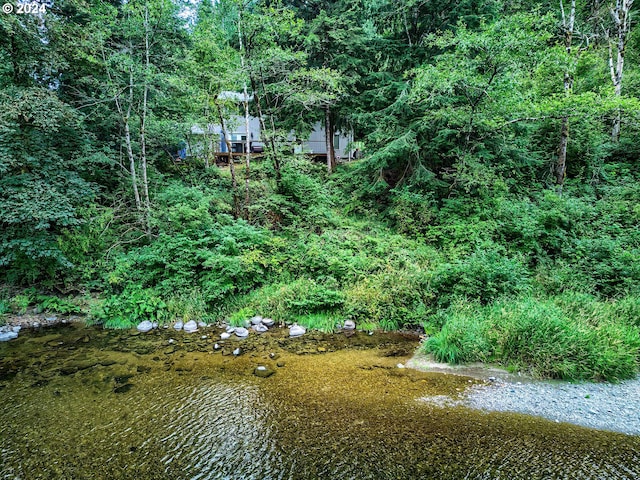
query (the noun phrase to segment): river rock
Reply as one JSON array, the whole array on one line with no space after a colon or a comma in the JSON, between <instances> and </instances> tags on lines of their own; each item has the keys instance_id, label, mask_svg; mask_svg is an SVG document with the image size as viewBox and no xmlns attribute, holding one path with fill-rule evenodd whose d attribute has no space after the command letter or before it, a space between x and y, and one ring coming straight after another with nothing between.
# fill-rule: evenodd
<instances>
[{"instance_id":1,"label":"river rock","mask_svg":"<svg viewBox=\"0 0 640 480\"><path fill-rule=\"evenodd\" d=\"M232 353L233 353L234 356L239 356L242 352L241 348L239 347L235 349L234 349Z\"/></svg>"},{"instance_id":2,"label":"river rock","mask_svg":"<svg viewBox=\"0 0 640 480\"><path fill-rule=\"evenodd\" d=\"M178 322L176 322L173 327L176 331L179 331L183 329L184 325L184 323L180 321Z\"/></svg>"},{"instance_id":3,"label":"river rock","mask_svg":"<svg viewBox=\"0 0 640 480\"><path fill-rule=\"evenodd\" d=\"M235 329L235 335L239 337L240 338L244 338L248 336L249 335L249 331L245 328L240 327Z\"/></svg>"},{"instance_id":4,"label":"river rock","mask_svg":"<svg viewBox=\"0 0 640 480\"><path fill-rule=\"evenodd\" d=\"M152 324L152 328L155 329L157 329L159 325L158 322L153 322Z\"/></svg>"},{"instance_id":5,"label":"river rock","mask_svg":"<svg viewBox=\"0 0 640 480\"><path fill-rule=\"evenodd\" d=\"M346 330L354 330L356 327L355 322L352 320L347 320L344 322L343 329Z\"/></svg>"},{"instance_id":6,"label":"river rock","mask_svg":"<svg viewBox=\"0 0 640 480\"><path fill-rule=\"evenodd\" d=\"M234 333L236 329L236 327L230 326L229 325L226 329L226 332L230 334Z\"/></svg>"},{"instance_id":7,"label":"river rock","mask_svg":"<svg viewBox=\"0 0 640 480\"><path fill-rule=\"evenodd\" d=\"M306 333L306 329L303 327L296 324L294 324L294 325L290 327L289 332L290 337L296 337L304 335Z\"/></svg>"},{"instance_id":8,"label":"river rock","mask_svg":"<svg viewBox=\"0 0 640 480\"><path fill-rule=\"evenodd\" d=\"M263 319L261 316L253 316L250 321L252 325L258 325L262 323Z\"/></svg>"},{"instance_id":9,"label":"river rock","mask_svg":"<svg viewBox=\"0 0 640 480\"><path fill-rule=\"evenodd\" d=\"M227 332L223 332L220 336L221 340L226 340L230 338L231 336L231 334Z\"/></svg>"},{"instance_id":10,"label":"river rock","mask_svg":"<svg viewBox=\"0 0 640 480\"><path fill-rule=\"evenodd\" d=\"M268 331L268 327L266 325L260 324L258 324L253 326L253 330L257 332L258 333L264 333Z\"/></svg>"},{"instance_id":11,"label":"river rock","mask_svg":"<svg viewBox=\"0 0 640 480\"><path fill-rule=\"evenodd\" d=\"M201 321L198 322L198 327L201 328L206 328L208 326L205 322Z\"/></svg>"},{"instance_id":12,"label":"river rock","mask_svg":"<svg viewBox=\"0 0 640 480\"><path fill-rule=\"evenodd\" d=\"M5 333L0 333L0 342L8 341L14 339L18 337L18 333L14 332L3 332Z\"/></svg>"},{"instance_id":13,"label":"river rock","mask_svg":"<svg viewBox=\"0 0 640 480\"><path fill-rule=\"evenodd\" d=\"M268 327L272 327L275 323L275 322L273 319L269 318L263 318L262 320L262 324Z\"/></svg>"},{"instance_id":14,"label":"river rock","mask_svg":"<svg viewBox=\"0 0 640 480\"><path fill-rule=\"evenodd\" d=\"M16 326L11 327L11 331L17 334L18 333L19 333L22 327L18 325Z\"/></svg>"},{"instance_id":15,"label":"river rock","mask_svg":"<svg viewBox=\"0 0 640 480\"><path fill-rule=\"evenodd\" d=\"M140 332L145 333L153 329L153 325L152 322L148 321L144 321L137 325L137 330Z\"/></svg>"},{"instance_id":16,"label":"river rock","mask_svg":"<svg viewBox=\"0 0 640 480\"><path fill-rule=\"evenodd\" d=\"M222 347L217 343L216 343L213 345L213 349L216 351L220 350Z\"/></svg>"},{"instance_id":17,"label":"river rock","mask_svg":"<svg viewBox=\"0 0 640 480\"><path fill-rule=\"evenodd\" d=\"M192 320L184 324L183 328L185 332L190 333L197 331L198 327L197 323L194 321Z\"/></svg>"},{"instance_id":18,"label":"river rock","mask_svg":"<svg viewBox=\"0 0 640 480\"><path fill-rule=\"evenodd\" d=\"M253 374L261 378L266 378L274 374L276 372L275 371L265 366L260 365L255 368Z\"/></svg>"}]
</instances>

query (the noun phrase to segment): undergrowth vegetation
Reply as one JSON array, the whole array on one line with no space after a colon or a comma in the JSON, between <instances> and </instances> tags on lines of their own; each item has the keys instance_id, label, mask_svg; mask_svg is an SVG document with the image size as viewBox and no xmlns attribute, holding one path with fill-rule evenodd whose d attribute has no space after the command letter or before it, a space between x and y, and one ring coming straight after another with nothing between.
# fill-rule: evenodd
<instances>
[{"instance_id":1,"label":"undergrowth vegetation","mask_svg":"<svg viewBox=\"0 0 640 480\"><path fill-rule=\"evenodd\" d=\"M376 195L351 183L357 167L347 165L328 180L320 167L299 158L283 169L283 189L279 192L258 166L251 194L258 196L248 219L236 219L230 212L229 179L227 170L199 172L186 165L179 180L172 175L164 176L152 218L153 238L110 248L100 261L103 269L86 284L101 291L102 300L91 307L88 320L112 328L129 328L146 319L164 323L180 320L228 321L238 325L255 314L330 332L348 318L365 330L382 329L423 328L430 337L423 348L441 361L454 362L491 361L541 377L614 380L632 377L638 370L640 318L640 235L638 231L640 188L627 183L560 197L548 191L530 197L505 192L487 197L476 195L434 201L432 197L389 191L386 203L370 203ZM29 306L69 313L79 309L64 300L41 296L33 289L3 300L4 309L23 314ZM95 253L77 259L76 271L90 273L95 257ZM407 201L413 206L411 220L405 214ZM371 208L354 213L353 205ZM97 215L94 221L101 224L105 219Z\"/></svg>"}]
</instances>

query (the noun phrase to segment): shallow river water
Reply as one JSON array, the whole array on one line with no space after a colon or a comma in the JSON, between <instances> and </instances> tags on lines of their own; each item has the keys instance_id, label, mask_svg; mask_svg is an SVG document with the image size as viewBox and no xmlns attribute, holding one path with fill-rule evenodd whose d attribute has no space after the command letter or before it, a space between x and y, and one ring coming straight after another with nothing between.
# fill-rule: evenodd
<instances>
[{"instance_id":1,"label":"shallow river water","mask_svg":"<svg viewBox=\"0 0 640 480\"><path fill-rule=\"evenodd\" d=\"M283 330L243 340L227 340L222 350L213 351L221 330L211 327L191 335L166 329L140 335L74 326L21 333L18 339L0 345L0 478L9 479L400 479L511 479L526 478L607 479L640 477L640 437L590 429L519 414L476 411L459 405L445 406L420 400L425 397L441 395L457 398L478 381L467 377L396 368L410 357L418 342L414 336L398 334L310 335L295 339L286 338ZM259 364L276 372L264 379L253 374ZM244 350L238 357L230 354L238 345Z\"/></svg>"}]
</instances>

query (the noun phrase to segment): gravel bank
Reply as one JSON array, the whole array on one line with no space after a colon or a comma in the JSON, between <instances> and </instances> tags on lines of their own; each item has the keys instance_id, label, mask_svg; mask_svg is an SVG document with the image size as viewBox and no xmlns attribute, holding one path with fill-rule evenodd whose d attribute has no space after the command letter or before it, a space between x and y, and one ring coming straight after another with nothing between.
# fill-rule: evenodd
<instances>
[{"instance_id":1,"label":"gravel bank","mask_svg":"<svg viewBox=\"0 0 640 480\"><path fill-rule=\"evenodd\" d=\"M615 384L605 383L574 383L555 381L537 381L516 376L503 371L477 364L470 366L451 366L434 363L427 358L417 355L407 363L407 367L428 371L470 376L478 379L485 380L485 384L475 385L457 398L441 397L426 397L424 401L444 407L458 405L486 411L496 411L513 412L542 417L553 421L570 423L596 429L612 431L633 435L640 435L640 378Z\"/></svg>"},{"instance_id":2,"label":"gravel bank","mask_svg":"<svg viewBox=\"0 0 640 480\"><path fill-rule=\"evenodd\" d=\"M462 404L474 408L489 411L506 411L538 416L559 422L566 422L596 429L615 431L633 435L640 435L640 378L618 384L570 383L551 382L515 383L497 379L493 384L476 386L469 390L467 396L462 400Z\"/></svg>"}]
</instances>

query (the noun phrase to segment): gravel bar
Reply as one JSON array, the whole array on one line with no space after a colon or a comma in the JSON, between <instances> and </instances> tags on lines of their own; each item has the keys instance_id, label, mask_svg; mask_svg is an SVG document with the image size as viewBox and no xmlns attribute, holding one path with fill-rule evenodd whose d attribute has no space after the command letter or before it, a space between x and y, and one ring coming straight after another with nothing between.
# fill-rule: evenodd
<instances>
[{"instance_id":1,"label":"gravel bar","mask_svg":"<svg viewBox=\"0 0 640 480\"><path fill-rule=\"evenodd\" d=\"M483 364L456 366L433 362L430 358L421 354L416 354L405 366L419 370L467 376L482 380L483 384L475 384L457 398L437 396L423 398L424 401L444 408L458 405L485 411L512 412L536 416L558 422L564 422L601 430L619 432L631 435L640 435L640 378L614 384L610 383L594 383L586 382L574 383L559 381L540 381L518 376Z\"/></svg>"},{"instance_id":2,"label":"gravel bar","mask_svg":"<svg viewBox=\"0 0 640 480\"><path fill-rule=\"evenodd\" d=\"M632 435L640 435L640 379L615 384L601 383L575 383L547 382L513 383L497 379L493 383L486 385L478 385L471 388L460 404L473 408L488 411L501 411L514 412L543 417L558 422L566 422L591 428L619 432Z\"/></svg>"}]
</instances>

